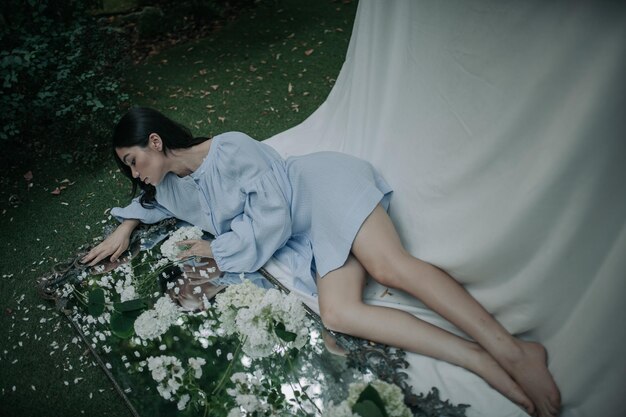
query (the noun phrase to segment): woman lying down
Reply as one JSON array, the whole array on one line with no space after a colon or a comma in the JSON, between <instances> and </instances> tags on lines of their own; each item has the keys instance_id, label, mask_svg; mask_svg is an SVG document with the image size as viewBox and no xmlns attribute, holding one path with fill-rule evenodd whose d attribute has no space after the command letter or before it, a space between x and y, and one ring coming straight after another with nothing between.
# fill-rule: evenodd
<instances>
[{"instance_id":1,"label":"woman lying down","mask_svg":"<svg viewBox=\"0 0 626 417\"><path fill-rule=\"evenodd\" d=\"M212 138L193 137L188 129L153 109L136 107L121 118L113 132L113 154L121 170L143 193L127 207L113 209L112 214L123 221L111 235L83 258L84 263L94 265L106 258L115 261L127 249L130 235L139 222L152 223L174 216L216 236L213 241L191 240L179 242L190 247L180 255L212 258L221 272L255 272L273 256L293 268L297 276L310 275L316 279L322 323L329 329L450 362L478 374L494 388L528 412L543 417L556 416L560 409L560 393L546 365L546 350L541 344L516 339L482 307L469 293L446 272L407 253L387 213L392 189L377 171L367 162L342 153L322 152L284 159L272 148L238 132L228 132ZM414 296L469 335L475 342L459 337L397 309L368 305L363 302L362 292L367 274L383 285L402 290Z\"/></svg>"}]
</instances>

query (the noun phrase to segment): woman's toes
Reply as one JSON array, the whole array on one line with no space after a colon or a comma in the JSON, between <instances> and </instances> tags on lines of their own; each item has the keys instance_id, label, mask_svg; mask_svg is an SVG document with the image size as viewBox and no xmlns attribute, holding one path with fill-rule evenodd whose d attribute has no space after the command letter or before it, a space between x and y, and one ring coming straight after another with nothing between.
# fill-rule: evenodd
<instances>
[{"instance_id":1,"label":"woman's toes","mask_svg":"<svg viewBox=\"0 0 626 417\"><path fill-rule=\"evenodd\" d=\"M536 411L533 403L528 403L526 404L522 404L523 407L527 413L528 414L532 416L536 416Z\"/></svg>"}]
</instances>

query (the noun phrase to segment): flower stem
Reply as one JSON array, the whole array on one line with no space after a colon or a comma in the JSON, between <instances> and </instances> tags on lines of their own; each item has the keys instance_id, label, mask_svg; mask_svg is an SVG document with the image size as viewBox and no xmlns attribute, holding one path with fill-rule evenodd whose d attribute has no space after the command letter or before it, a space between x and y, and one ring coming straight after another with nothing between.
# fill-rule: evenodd
<instances>
[{"instance_id":1,"label":"flower stem","mask_svg":"<svg viewBox=\"0 0 626 417\"><path fill-rule=\"evenodd\" d=\"M220 381L216 387L210 395L215 395L220 392L223 387L225 383L226 379L232 371L233 365L238 357L242 347L248 337L243 337L240 341L239 345L237 347L232 359L229 364Z\"/></svg>"},{"instance_id":2,"label":"flower stem","mask_svg":"<svg viewBox=\"0 0 626 417\"><path fill-rule=\"evenodd\" d=\"M320 415L322 413L318 406L315 403L309 396L303 388L297 376L294 372L294 367L288 352L287 348L281 340L281 345L286 352L287 352L286 356L289 367L289 371L290 375L294 375L298 386L300 389L301 395L309 401L315 408ZM299 407L304 411L301 403L298 397L296 397ZM295 390L290 380L290 385L293 391Z\"/></svg>"},{"instance_id":3,"label":"flower stem","mask_svg":"<svg viewBox=\"0 0 626 417\"><path fill-rule=\"evenodd\" d=\"M88 305L86 301L87 296L85 295L77 289L75 285L72 285L73 289L73 293L75 294L75 299L85 306L86 308Z\"/></svg>"}]
</instances>

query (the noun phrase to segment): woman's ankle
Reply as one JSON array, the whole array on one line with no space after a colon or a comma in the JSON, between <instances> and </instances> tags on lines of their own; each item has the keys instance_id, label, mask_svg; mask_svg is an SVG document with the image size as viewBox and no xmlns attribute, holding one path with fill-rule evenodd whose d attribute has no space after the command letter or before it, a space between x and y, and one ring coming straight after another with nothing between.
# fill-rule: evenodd
<instances>
[{"instance_id":1,"label":"woman's ankle","mask_svg":"<svg viewBox=\"0 0 626 417\"><path fill-rule=\"evenodd\" d=\"M503 367L507 372L511 372L522 367L526 366L529 360L536 360L538 355L542 355L545 356L545 348L541 344L534 342L529 342L514 338L513 339L514 343L507 349L500 353L496 359Z\"/></svg>"}]
</instances>

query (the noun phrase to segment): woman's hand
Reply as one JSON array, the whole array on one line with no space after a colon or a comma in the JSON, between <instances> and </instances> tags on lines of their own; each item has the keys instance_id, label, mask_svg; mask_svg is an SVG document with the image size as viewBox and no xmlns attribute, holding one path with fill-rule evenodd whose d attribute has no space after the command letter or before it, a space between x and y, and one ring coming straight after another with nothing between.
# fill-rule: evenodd
<instances>
[{"instance_id":1,"label":"woman's hand","mask_svg":"<svg viewBox=\"0 0 626 417\"><path fill-rule=\"evenodd\" d=\"M209 241L203 240L186 240L175 243L179 246L190 246L179 253L178 258L185 258L194 256L203 257L213 258L212 250Z\"/></svg>"},{"instance_id":2,"label":"woman's hand","mask_svg":"<svg viewBox=\"0 0 626 417\"><path fill-rule=\"evenodd\" d=\"M132 232L139 223L138 220L130 219L132 220L126 220L116 228L116 230L103 241L95 247L91 249L91 251L81 259L81 262L93 266L97 264L111 254L110 262L115 262L124 251L128 248L130 239Z\"/></svg>"}]
</instances>

